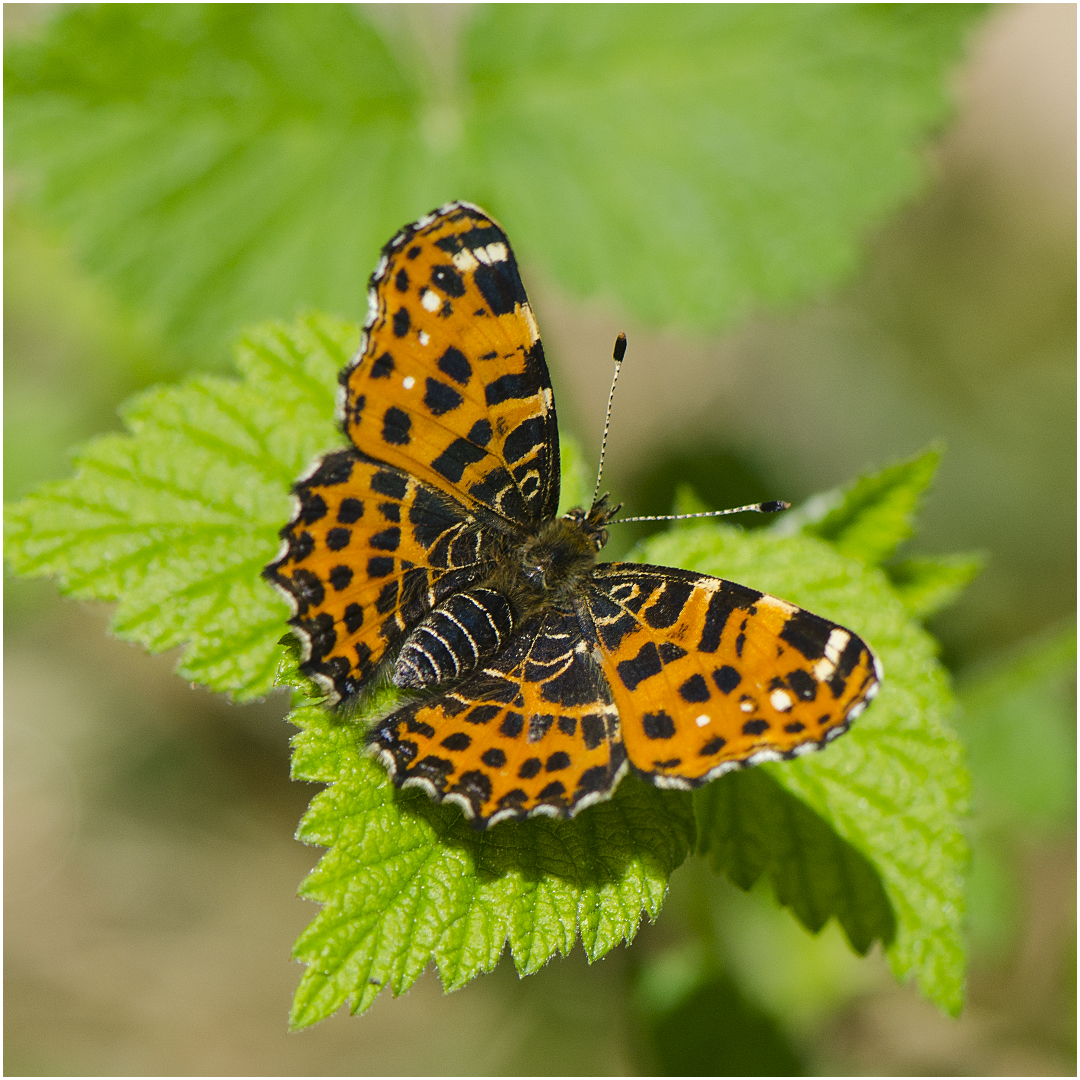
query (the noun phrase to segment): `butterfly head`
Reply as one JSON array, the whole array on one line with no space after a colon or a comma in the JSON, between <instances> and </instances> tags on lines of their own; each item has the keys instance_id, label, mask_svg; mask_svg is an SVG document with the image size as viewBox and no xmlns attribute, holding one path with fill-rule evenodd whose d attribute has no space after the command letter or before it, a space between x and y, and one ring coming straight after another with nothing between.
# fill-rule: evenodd
<instances>
[{"instance_id":1,"label":"butterfly head","mask_svg":"<svg viewBox=\"0 0 1080 1080\"><path fill-rule=\"evenodd\" d=\"M596 555L607 541L606 522L618 511L618 507L609 506L606 495L588 511L577 507L562 517L551 520L520 547L520 568L528 587L546 594L557 593L576 587L579 579L593 565Z\"/></svg>"}]
</instances>

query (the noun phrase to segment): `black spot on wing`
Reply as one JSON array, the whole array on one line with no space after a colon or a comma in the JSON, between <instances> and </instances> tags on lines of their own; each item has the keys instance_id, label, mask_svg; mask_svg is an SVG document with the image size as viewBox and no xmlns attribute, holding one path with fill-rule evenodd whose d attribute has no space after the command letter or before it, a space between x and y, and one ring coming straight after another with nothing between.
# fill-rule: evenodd
<instances>
[{"instance_id":1,"label":"black spot on wing","mask_svg":"<svg viewBox=\"0 0 1080 1080\"><path fill-rule=\"evenodd\" d=\"M488 384L485 389L486 404L490 407L512 399L525 399L533 397L539 393L544 384L543 373L543 353L537 353L535 347L526 355L524 370L519 373L508 373Z\"/></svg>"},{"instance_id":2,"label":"black spot on wing","mask_svg":"<svg viewBox=\"0 0 1080 1080\"><path fill-rule=\"evenodd\" d=\"M306 487L323 487L334 486L344 483L350 478L354 466L357 460L353 451L349 450L342 450L326 455L315 472L303 482Z\"/></svg>"},{"instance_id":3,"label":"black spot on wing","mask_svg":"<svg viewBox=\"0 0 1080 1080\"><path fill-rule=\"evenodd\" d=\"M685 607L693 591L693 585L688 582L669 580L664 583L663 589L656 602L644 609L643 617L650 626L657 629L670 627L677 621Z\"/></svg>"},{"instance_id":4,"label":"black spot on wing","mask_svg":"<svg viewBox=\"0 0 1080 1080\"><path fill-rule=\"evenodd\" d=\"M473 272L473 277L476 284L493 315L497 316L512 313L518 304L525 304L528 300L515 263L508 251L508 259L491 265L480 264Z\"/></svg>"},{"instance_id":5,"label":"black spot on wing","mask_svg":"<svg viewBox=\"0 0 1080 1080\"><path fill-rule=\"evenodd\" d=\"M432 468L446 479L453 483L459 483L467 467L483 459L486 455L486 451L472 444L468 439L458 438L432 461Z\"/></svg>"},{"instance_id":6,"label":"black spot on wing","mask_svg":"<svg viewBox=\"0 0 1080 1080\"><path fill-rule=\"evenodd\" d=\"M683 700L689 703L701 703L709 700L711 693L702 675L694 674L681 685L678 691Z\"/></svg>"},{"instance_id":7,"label":"black spot on wing","mask_svg":"<svg viewBox=\"0 0 1080 1080\"><path fill-rule=\"evenodd\" d=\"M393 330L396 337L403 337L408 333L411 321L408 309L404 307L400 307L393 317Z\"/></svg>"},{"instance_id":8,"label":"black spot on wing","mask_svg":"<svg viewBox=\"0 0 1080 1080\"><path fill-rule=\"evenodd\" d=\"M728 694L740 684L741 680L741 676L737 670L729 665L725 665L713 671L713 679L718 689L724 694Z\"/></svg>"},{"instance_id":9,"label":"black spot on wing","mask_svg":"<svg viewBox=\"0 0 1080 1080\"><path fill-rule=\"evenodd\" d=\"M453 266L443 264L433 267L430 281L447 295L456 298L465 295L465 287L460 276Z\"/></svg>"},{"instance_id":10,"label":"black spot on wing","mask_svg":"<svg viewBox=\"0 0 1080 1080\"><path fill-rule=\"evenodd\" d=\"M645 713L642 719L642 725L646 737L652 740L663 739L668 739L674 736L676 730L674 722L668 713L662 710L654 713Z\"/></svg>"},{"instance_id":11,"label":"black spot on wing","mask_svg":"<svg viewBox=\"0 0 1080 1080\"><path fill-rule=\"evenodd\" d=\"M543 446L546 433L546 424L543 417L535 416L522 422L510 432L503 445L503 455L506 461L511 464L519 460L538 448Z\"/></svg>"},{"instance_id":12,"label":"black spot on wing","mask_svg":"<svg viewBox=\"0 0 1080 1080\"><path fill-rule=\"evenodd\" d=\"M449 346L437 362L437 368L461 385L466 385L472 374L472 368L466 356L455 347Z\"/></svg>"},{"instance_id":13,"label":"black spot on wing","mask_svg":"<svg viewBox=\"0 0 1080 1080\"><path fill-rule=\"evenodd\" d=\"M499 728L500 733L509 738L517 738L522 732L524 725L524 716L520 713L512 712L508 712Z\"/></svg>"},{"instance_id":14,"label":"black spot on wing","mask_svg":"<svg viewBox=\"0 0 1080 1080\"><path fill-rule=\"evenodd\" d=\"M641 648L636 656L630 660L623 661L618 664L616 669L620 679L628 691L634 691L641 682L648 678L660 673L662 669L662 663L655 643L647 641Z\"/></svg>"},{"instance_id":15,"label":"black spot on wing","mask_svg":"<svg viewBox=\"0 0 1080 1080\"><path fill-rule=\"evenodd\" d=\"M835 624L804 610L799 610L789 617L780 633L780 638L795 648L808 660L815 660L824 656L825 645Z\"/></svg>"},{"instance_id":16,"label":"black spot on wing","mask_svg":"<svg viewBox=\"0 0 1080 1080\"><path fill-rule=\"evenodd\" d=\"M386 411L383 418L382 438L386 442L393 445L408 445L410 441L411 419L408 414L392 405Z\"/></svg>"},{"instance_id":17,"label":"black spot on wing","mask_svg":"<svg viewBox=\"0 0 1080 1080\"><path fill-rule=\"evenodd\" d=\"M337 551L342 550L350 544L352 534L352 530L340 527L336 527L329 530L326 535L326 544L329 549L333 551Z\"/></svg>"},{"instance_id":18,"label":"black spot on wing","mask_svg":"<svg viewBox=\"0 0 1080 1080\"><path fill-rule=\"evenodd\" d=\"M469 441L483 447L487 445L490 441L493 433L491 423L486 419L482 419L475 422L469 432L467 437Z\"/></svg>"},{"instance_id":19,"label":"black spot on wing","mask_svg":"<svg viewBox=\"0 0 1080 1080\"><path fill-rule=\"evenodd\" d=\"M381 469L373 475L370 484L371 490L376 493L400 500L404 499L407 493L408 479L404 474L391 469Z\"/></svg>"},{"instance_id":20,"label":"black spot on wing","mask_svg":"<svg viewBox=\"0 0 1080 1080\"><path fill-rule=\"evenodd\" d=\"M700 651L712 653L718 649L723 630L733 612L737 610L748 610L763 594L758 591L727 581L721 581L720 586L710 599L701 638L698 647Z\"/></svg>"},{"instance_id":21,"label":"black spot on wing","mask_svg":"<svg viewBox=\"0 0 1080 1080\"><path fill-rule=\"evenodd\" d=\"M356 633L362 626L364 619L363 607L357 603L352 603L345 608L344 619L347 631L351 634Z\"/></svg>"},{"instance_id":22,"label":"black spot on wing","mask_svg":"<svg viewBox=\"0 0 1080 1080\"><path fill-rule=\"evenodd\" d=\"M307 525L313 524L326 516L328 509L325 499L319 493L304 489L300 492L301 509L297 520Z\"/></svg>"},{"instance_id":23,"label":"black spot on wing","mask_svg":"<svg viewBox=\"0 0 1080 1080\"><path fill-rule=\"evenodd\" d=\"M593 714L587 714L581 718L581 734L588 750L594 750L603 742L606 736L606 727L603 715Z\"/></svg>"},{"instance_id":24,"label":"black spot on wing","mask_svg":"<svg viewBox=\"0 0 1080 1080\"><path fill-rule=\"evenodd\" d=\"M337 519L339 523L347 525L353 524L363 516L364 509L364 505L362 501L351 497L342 500L338 508Z\"/></svg>"},{"instance_id":25,"label":"black spot on wing","mask_svg":"<svg viewBox=\"0 0 1080 1080\"><path fill-rule=\"evenodd\" d=\"M328 577L331 584L335 590L339 592L345 589L351 582L355 572L349 567L345 565L337 565L331 571Z\"/></svg>"},{"instance_id":26,"label":"black spot on wing","mask_svg":"<svg viewBox=\"0 0 1080 1080\"><path fill-rule=\"evenodd\" d=\"M519 778L526 779L530 779L536 776L541 770L542 764L539 758L534 757L526 760L519 769L518 774Z\"/></svg>"},{"instance_id":27,"label":"black spot on wing","mask_svg":"<svg viewBox=\"0 0 1080 1080\"><path fill-rule=\"evenodd\" d=\"M800 699L810 701L815 698L817 690L817 682L810 673L802 669L797 669L788 674L787 683Z\"/></svg>"},{"instance_id":28,"label":"black spot on wing","mask_svg":"<svg viewBox=\"0 0 1080 1080\"><path fill-rule=\"evenodd\" d=\"M434 416L441 416L459 407L463 401L462 396L450 386L433 378L427 377L425 387L424 404Z\"/></svg>"},{"instance_id":29,"label":"black spot on wing","mask_svg":"<svg viewBox=\"0 0 1080 1080\"><path fill-rule=\"evenodd\" d=\"M393 372L395 367L393 359L389 352L385 352L373 361L370 373L370 378L389 378Z\"/></svg>"}]
</instances>

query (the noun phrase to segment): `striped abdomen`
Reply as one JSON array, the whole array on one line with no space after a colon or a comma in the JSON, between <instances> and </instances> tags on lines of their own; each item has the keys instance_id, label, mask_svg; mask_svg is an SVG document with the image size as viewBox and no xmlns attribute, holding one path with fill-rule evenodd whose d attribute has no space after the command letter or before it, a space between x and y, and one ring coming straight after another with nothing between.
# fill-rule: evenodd
<instances>
[{"instance_id":1,"label":"striped abdomen","mask_svg":"<svg viewBox=\"0 0 1080 1080\"><path fill-rule=\"evenodd\" d=\"M501 593L491 589L481 588L472 591L453 594L414 629L404 644L394 668L393 681L397 686L420 688L442 683L473 670L484 660L494 655L508 639L513 629L513 617L509 603Z\"/></svg>"}]
</instances>

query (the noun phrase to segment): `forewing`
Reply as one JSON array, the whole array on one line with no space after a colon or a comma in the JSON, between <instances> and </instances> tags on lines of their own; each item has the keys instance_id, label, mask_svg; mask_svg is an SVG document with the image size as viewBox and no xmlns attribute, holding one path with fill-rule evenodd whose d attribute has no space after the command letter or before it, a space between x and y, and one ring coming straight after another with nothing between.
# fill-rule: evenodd
<instances>
[{"instance_id":1,"label":"forewing","mask_svg":"<svg viewBox=\"0 0 1080 1080\"><path fill-rule=\"evenodd\" d=\"M399 709L374 727L367 739L398 785L420 786L436 799L457 802L479 827L529 815L572 816L588 805L609 797L625 771L625 755L619 735L618 717L605 680L586 650L575 618L551 611L531 617L512 641L487 668L463 680L449 693Z\"/></svg>"},{"instance_id":2,"label":"forewing","mask_svg":"<svg viewBox=\"0 0 1080 1080\"><path fill-rule=\"evenodd\" d=\"M624 742L631 765L658 786L693 788L735 767L789 758L817 749L846 730L879 690L880 667L866 644L850 631L775 597L717 578L668 568L634 564L601 564L582 597L620 717Z\"/></svg>"},{"instance_id":3,"label":"forewing","mask_svg":"<svg viewBox=\"0 0 1080 1080\"><path fill-rule=\"evenodd\" d=\"M290 622L305 648L301 670L321 683L334 699L351 696L367 683L386 653L400 644L406 632L440 600L478 579L497 555L498 535L480 527L467 511L400 470L363 459L352 449L327 454L315 471L293 488L299 504L295 518L282 530L283 546L278 557L263 574L286 595L295 610Z\"/></svg>"},{"instance_id":4,"label":"forewing","mask_svg":"<svg viewBox=\"0 0 1080 1080\"><path fill-rule=\"evenodd\" d=\"M508 239L498 225L474 206L454 202L404 228L387 244L369 286L370 312L359 357L343 374L346 396L343 419L346 432L360 451L412 473L473 509L481 505L507 521L526 528L556 514L559 496L558 434L549 376L538 332Z\"/></svg>"}]
</instances>

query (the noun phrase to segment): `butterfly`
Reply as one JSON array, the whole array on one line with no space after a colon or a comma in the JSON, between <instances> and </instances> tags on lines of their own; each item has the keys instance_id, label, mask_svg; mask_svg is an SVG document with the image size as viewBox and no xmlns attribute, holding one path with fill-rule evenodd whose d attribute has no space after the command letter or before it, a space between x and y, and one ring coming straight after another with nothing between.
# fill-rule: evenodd
<instances>
[{"instance_id":1,"label":"butterfly","mask_svg":"<svg viewBox=\"0 0 1080 1080\"><path fill-rule=\"evenodd\" d=\"M555 405L540 337L510 243L498 224L475 205L454 201L406 226L387 243L370 281L368 316L358 354L340 375L339 417L350 447L329 453L295 485L296 515L282 531L283 549L263 573L289 600L304 673L324 688L329 705L350 701L385 680L412 695L368 730L365 741L399 786L420 786L435 799L457 804L478 828L533 815L568 817L609 796L629 769L658 787L693 789L734 768L802 756L842 734L878 692L881 668L868 646L851 631L783 600L726 580L670 567L596 561L616 511L605 496L559 517L560 461Z\"/></svg>"}]
</instances>

